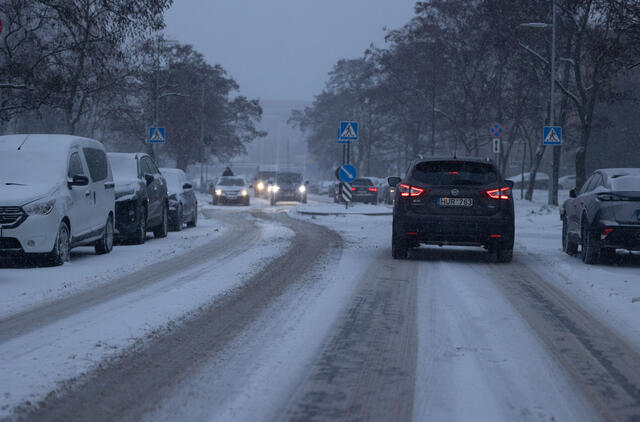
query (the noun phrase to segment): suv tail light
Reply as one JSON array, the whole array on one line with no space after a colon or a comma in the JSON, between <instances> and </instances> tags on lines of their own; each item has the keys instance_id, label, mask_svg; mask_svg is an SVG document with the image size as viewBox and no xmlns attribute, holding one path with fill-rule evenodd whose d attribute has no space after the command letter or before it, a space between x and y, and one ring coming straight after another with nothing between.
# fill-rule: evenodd
<instances>
[{"instance_id":1,"label":"suv tail light","mask_svg":"<svg viewBox=\"0 0 640 422\"><path fill-rule=\"evenodd\" d=\"M377 192L378 190L378 188L376 187L371 187L367 189L371 192Z\"/></svg>"},{"instance_id":2,"label":"suv tail light","mask_svg":"<svg viewBox=\"0 0 640 422\"><path fill-rule=\"evenodd\" d=\"M424 192L425 194L425 189L420 188L404 184L400 184L399 187L400 195L403 197L416 197L421 196Z\"/></svg>"},{"instance_id":3,"label":"suv tail light","mask_svg":"<svg viewBox=\"0 0 640 422\"><path fill-rule=\"evenodd\" d=\"M503 188L495 189L484 191L483 194L487 197L491 198L492 199L498 199L507 200L509 199L511 194L510 189L509 187L505 187Z\"/></svg>"}]
</instances>

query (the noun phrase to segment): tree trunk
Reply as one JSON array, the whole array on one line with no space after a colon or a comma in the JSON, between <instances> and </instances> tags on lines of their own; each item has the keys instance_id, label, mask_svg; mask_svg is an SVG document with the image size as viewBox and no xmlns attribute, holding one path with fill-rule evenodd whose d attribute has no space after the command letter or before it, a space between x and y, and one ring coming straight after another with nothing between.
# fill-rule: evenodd
<instances>
[{"instance_id":1,"label":"tree trunk","mask_svg":"<svg viewBox=\"0 0 640 422\"><path fill-rule=\"evenodd\" d=\"M545 146L540 146L537 150L535 155L535 159L532 167L530 171L529 180L529 185L526 192L525 199L532 202L533 193L535 186L537 171L538 171L545 152Z\"/></svg>"}]
</instances>

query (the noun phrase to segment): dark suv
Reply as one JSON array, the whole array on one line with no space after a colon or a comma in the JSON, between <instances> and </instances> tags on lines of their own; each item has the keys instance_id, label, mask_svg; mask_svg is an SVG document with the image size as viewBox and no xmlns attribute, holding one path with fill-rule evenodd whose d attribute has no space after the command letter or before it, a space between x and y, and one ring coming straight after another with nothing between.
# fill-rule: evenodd
<instances>
[{"instance_id":1,"label":"dark suv","mask_svg":"<svg viewBox=\"0 0 640 422\"><path fill-rule=\"evenodd\" d=\"M153 231L155 237L166 237L168 231L169 205L168 201L167 182L149 155L142 153L107 153L113 172L113 176L115 183L115 193L116 229L118 240L137 244L141 244L145 242L147 231Z\"/></svg>"},{"instance_id":2,"label":"dark suv","mask_svg":"<svg viewBox=\"0 0 640 422\"><path fill-rule=\"evenodd\" d=\"M423 244L483 246L487 248L498 262L508 262L512 260L514 239L514 207L511 193L514 182L505 180L492 162L481 159L434 159L419 159L412 163L404 179L397 177L388 177L388 183L396 188L393 218L392 251L393 259L406 258L409 249Z\"/></svg>"}]
</instances>

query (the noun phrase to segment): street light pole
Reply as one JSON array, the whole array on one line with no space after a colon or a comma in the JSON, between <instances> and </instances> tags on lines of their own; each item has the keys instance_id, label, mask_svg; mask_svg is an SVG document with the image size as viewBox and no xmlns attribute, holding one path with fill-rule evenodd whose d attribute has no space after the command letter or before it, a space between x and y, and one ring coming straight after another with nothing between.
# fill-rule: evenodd
<instances>
[{"instance_id":1,"label":"street light pole","mask_svg":"<svg viewBox=\"0 0 640 422\"><path fill-rule=\"evenodd\" d=\"M555 78L556 34L556 7L555 0L552 0L552 31L551 66L550 113L550 126L555 126ZM558 205L558 187L559 171L561 147L560 145L554 145L552 148L553 154L551 186L549 186L549 190L548 203L551 205Z\"/></svg>"}]
</instances>

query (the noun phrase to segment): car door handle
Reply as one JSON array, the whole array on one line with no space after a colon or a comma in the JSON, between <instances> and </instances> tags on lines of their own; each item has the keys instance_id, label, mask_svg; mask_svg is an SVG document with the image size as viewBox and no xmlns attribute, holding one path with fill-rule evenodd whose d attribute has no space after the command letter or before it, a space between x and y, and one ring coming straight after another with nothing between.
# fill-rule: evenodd
<instances>
[{"instance_id":1,"label":"car door handle","mask_svg":"<svg viewBox=\"0 0 640 422\"><path fill-rule=\"evenodd\" d=\"M87 190L85 193L86 198L87 197L90 197L91 195L91 190Z\"/></svg>"}]
</instances>

